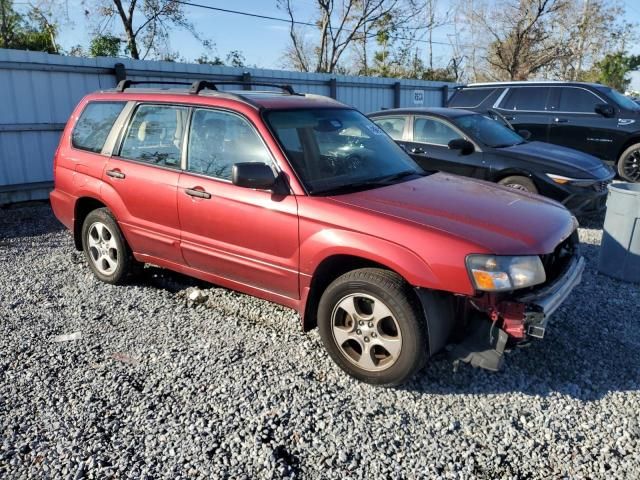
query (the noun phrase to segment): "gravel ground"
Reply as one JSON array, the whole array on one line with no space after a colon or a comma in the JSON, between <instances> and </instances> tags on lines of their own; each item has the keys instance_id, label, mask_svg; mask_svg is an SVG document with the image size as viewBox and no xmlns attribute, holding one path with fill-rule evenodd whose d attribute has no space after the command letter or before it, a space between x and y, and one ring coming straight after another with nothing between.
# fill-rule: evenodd
<instances>
[{"instance_id":1,"label":"gravel ground","mask_svg":"<svg viewBox=\"0 0 640 480\"><path fill-rule=\"evenodd\" d=\"M456 373L445 358L434 359L412 383L400 389L380 389L356 382L340 372L324 352L317 332L302 334L294 311L155 268L148 268L135 283L121 288L97 282L46 204L0 211L0 478L283 478L639 478L640 466L640 287L598 275L595 268L602 231L596 228L579 231L588 263L583 283L557 313L545 340L508 355L506 371L496 374L462 365ZM208 299L194 306L187 298L194 287L202 288Z\"/></svg>"}]
</instances>

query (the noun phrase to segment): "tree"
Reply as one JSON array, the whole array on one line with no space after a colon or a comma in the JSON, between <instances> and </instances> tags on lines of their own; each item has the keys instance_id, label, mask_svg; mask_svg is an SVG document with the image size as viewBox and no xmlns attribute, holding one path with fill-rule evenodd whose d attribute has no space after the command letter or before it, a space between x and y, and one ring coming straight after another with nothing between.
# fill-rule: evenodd
<instances>
[{"instance_id":1,"label":"tree","mask_svg":"<svg viewBox=\"0 0 640 480\"><path fill-rule=\"evenodd\" d=\"M30 50L43 51L50 53L58 53L58 47L56 41L57 27L53 22L49 20L45 11L36 6L32 6L27 15L21 15L14 10L12 0L0 0L0 48L4 48Z\"/></svg>"},{"instance_id":2,"label":"tree","mask_svg":"<svg viewBox=\"0 0 640 480\"><path fill-rule=\"evenodd\" d=\"M626 77L629 72L640 68L640 55L629 55L625 52L620 51L612 54L608 54L600 61L595 64L593 71L595 77L595 81L609 86L621 92L625 92L631 81Z\"/></svg>"},{"instance_id":3,"label":"tree","mask_svg":"<svg viewBox=\"0 0 640 480\"><path fill-rule=\"evenodd\" d=\"M121 46L121 38L111 35L97 35L92 38L89 47L89 56L94 57L102 56L111 57L116 57L120 54Z\"/></svg>"},{"instance_id":4,"label":"tree","mask_svg":"<svg viewBox=\"0 0 640 480\"><path fill-rule=\"evenodd\" d=\"M554 15L566 12L567 0L517 0L508 2L502 6L489 18L480 19L492 40L489 46L486 59L496 78L508 80L526 80L532 75L553 64L566 53L563 45L559 45L551 35L550 24Z\"/></svg>"},{"instance_id":5,"label":"tree","mask_svg":"<svg viewBox=\"0 0 640 480\"><path fill-rule=\"evenodd\" d=\"M126 40L125 52L135 59L146 59L150 53L156 58L164 58L172 55L168 50L169 31L174 28L181 28L187 30L207 48L211 46L211 42L201 37L192 24L186 17L182 4L177 0L98 0L99 4L97 10L102 20L102 26L97 28L97 36L102 36L104 28L115 18L120 20ZM88 17L94 15L94 11L87 10L84 14Z\"/></svg>"},{"instance_id":6,"label":"tree","mask_svg":"<svg viewBox=\"0 0 640 480\"><path fill-rule=\"evenodd\" d=\"M401 4L401 0L315 0L317 11L317 16L314 22L316 26L318 37L315 43L309 43L296 25L295 14L291 0L278 0L278 7L284 10L290 18L290 34L291 44L285 55L290 64L295 68L305 71L328 72L334 72L339 69L339 63L351 46L359 40L366 42L372 33L370 27L386 17L391 16L397 24L408 15L398 8Z\"/></svg>"}]
</instances>

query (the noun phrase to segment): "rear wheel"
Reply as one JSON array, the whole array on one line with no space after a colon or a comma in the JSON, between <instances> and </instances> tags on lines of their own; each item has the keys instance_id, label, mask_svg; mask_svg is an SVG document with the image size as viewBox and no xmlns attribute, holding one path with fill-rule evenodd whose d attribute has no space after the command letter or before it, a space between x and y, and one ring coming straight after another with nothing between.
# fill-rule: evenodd
<instances>
[{"instance_id":1,"label":"rear wheel","mask_svg":"<svg viewBox=\"0 0 640 480\"><path fill-rule=\"evenodd\" d=\"M623 152L618 162L617 167L618 173L621 178L629 182L640 182L640 144L633 144Z\"/></svg>"},{"instance_id":2,"label":"rear wheel","mask_svg":"<svg viewBox=\"0 0 640 480\"><path fill-rule=\"evenodd\" d=\"M518 190L537 194L538 190L532 180L526 177L522 176L510 176L503 179L498 182L501 185Z\"/></svg>"},{"instance_id":3,"label":"rear wheel","mask_svg":"<svg viewBox=\"0 0 640 480\"><path fill-rule=\"evenodd\" d=\"M108 209L100 208L90 212L84 220L82 231L82 240L84 252L90 267L97 278L107 283L116 284L123 283L135 263L129 248L116 221Z\"/></svg>"},{"instance_id":4,"label":"rear wheel","mask_svg":"<svg viewBox=\"0 0 640 480\"><path fill-rule=\"evenodd\" d=\"M348 272L332 282L322 295L318 310L318 324L321 337L330 357L348 374L364 382L388 386L397 385L406 381L423 366L428 356L427 330L423 313L408 284L395 273L380 269L368 268Z\"/></svg>"}]
</instances>

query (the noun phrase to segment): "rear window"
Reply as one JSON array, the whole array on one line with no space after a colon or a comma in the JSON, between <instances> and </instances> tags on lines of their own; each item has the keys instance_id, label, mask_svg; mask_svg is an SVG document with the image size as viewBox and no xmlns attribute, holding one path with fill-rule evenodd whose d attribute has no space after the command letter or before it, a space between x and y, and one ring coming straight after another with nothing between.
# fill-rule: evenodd
<instances>
[{"instance_id":1,"label":"rear window","mask_svg":"<svg viewBox=\"0 0 640 480\"><path fill-rule=\"evenodd\" d=\"M113 125L127 102L92 102L86 106L74 128L72 135L72 145L76 148L93 152L100 153L113 126Z\"/></svg>"},{"instance_id":2,"label":"rear window","mask_svg":"<svg viewBox=\"0 0 640 480\"><path fill-rule=\"evenodd\" d=\"M457 91L448 103L448 107L466 107L471 108L476 107L488 100L492 104L496 101L503 89L493 88L468 88L466 89L462 89Z\"/></svg>"},{"instance_id":3,"label":"rear window","mask_svg":"<svg viewBox=\"0 0 640 480\"><path fill-rule=\"evenodd\" d=\"M544 111L545 109L549 89L546 87L511 87L500 107L507 110L536 111Z\"/></svg>"}]
</instances>

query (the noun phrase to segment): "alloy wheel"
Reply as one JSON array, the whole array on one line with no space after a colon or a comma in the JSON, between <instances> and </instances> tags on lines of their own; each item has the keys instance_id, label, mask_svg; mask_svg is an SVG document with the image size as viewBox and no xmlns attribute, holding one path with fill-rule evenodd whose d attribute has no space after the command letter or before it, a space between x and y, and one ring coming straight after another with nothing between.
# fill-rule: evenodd
<instances>
[{"instance_id":1,"label":"alloy wheel","mask_svg":"<svg viewBox=\"0 0 640 480\"><path fill-rule=\"evenodd\" d=\"M631 181L636 182L640 181L640 149L637 149L630 152L622 161L622 176L627 179Z\"/></svg>"},{"instance_id":2,"label":"alloy wheel","mask_svg":"<svg viewBox=\"0 0 640 480\"><path fill-rule=\"evenodd\" d=\"M336 305L332 312L331 323L333 338L341 354L349 361L358 367L369 372L384 370L390 367L398 360L402 347L402 335L397 321L388 307L379 299L365 293L357 293L343 297Z\"/></svg>"},{"instance_id":3,"label":"alloy wheel","mask_svg":"<svg viewBox=\"0 0 640 480\"><path fill-rule=\"evenodd\" d=\"M95 222L88 228L87 239L89 255L91 260L99 272L105 275L112 275L118 267L119 257L118 247L113 232L103 222Z\"/></svg>"}]
</instances>

